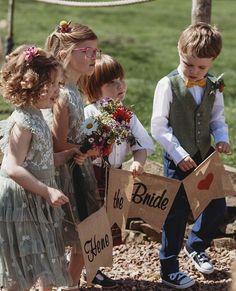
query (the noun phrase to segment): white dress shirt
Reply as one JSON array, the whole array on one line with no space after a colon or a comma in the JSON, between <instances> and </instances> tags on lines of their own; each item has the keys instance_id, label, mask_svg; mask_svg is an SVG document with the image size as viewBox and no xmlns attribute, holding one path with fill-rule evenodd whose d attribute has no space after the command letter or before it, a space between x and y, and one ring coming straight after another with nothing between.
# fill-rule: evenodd
<instances>
[{"instance_id":1,"label":"white dress shirt","mask_svg":"<svg viewBox=\"0 0 236 291\"><path fill-rule=\"evenodd\" d=\"M147 151L147 155L149 155L153 153L155 149L154 146L152 139L149 135L146 130L138 119L134 113L130 121L130 126L132 133L140 144L140 145L137 143L131 147L130 146L126 141L119 145L115 144L113 144L111 155L110 153L109 157L109 161L112 167L117 168L121 166L125 159L126 154L131 153L129 152L134 151L142 149L146 149ZM86 118L93 116L97 116L97 115L101 114L95 103L94 103L85 107L84 111L85 117ZM96 158L98 159L94 160L94 164L100 165L101 163L101 158Z\"/></svg>"},{"instance_id":2,"label":"white dress shirt","mask_svg":"<svg viewBox=\"0 0 236 291\"><path fill-rule=\"evenodd\" d=\"M171 83L169 78L166 76L157 83L154 95L153 107L153 111L151 121L151 132L153 137L164 149L172 158L176 164L177 164L187 156L190 156L180 144L178 140L173 133L172 127L169 126L169 114L173 96L172 94ZM211 113L210 126L211 133L213 136L215 144L219 142L225 142L229 143L228 128L227 124L225 123L224 112L224 105L223 94L216 89L216 94L214 103L213 108ZM204 88L198 86L194 86L189 89L197 105L201 103L204 92ZM185 79L179 65L177 70L182 78Z\"/></svg>"}]
</instances>

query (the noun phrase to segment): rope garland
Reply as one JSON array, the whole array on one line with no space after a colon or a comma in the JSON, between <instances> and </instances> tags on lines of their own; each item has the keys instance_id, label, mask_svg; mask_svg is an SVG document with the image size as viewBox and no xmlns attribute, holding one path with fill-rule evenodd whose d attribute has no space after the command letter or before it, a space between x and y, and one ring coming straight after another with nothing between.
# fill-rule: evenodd
<instances>
[{"instance_id":1,"label":"rope garland","mask_svg":"<svg viewBox=\"0 0 236 291\"><path fill-rule=\"evenodd\" d=\"M38 2L42 2L46 3L62 5L66 6L81 7L104 7L115 6L128 5L141 3L145 2L154 1L152 0L119 0L103 1L94 2L80 1L76 1L58 0L37 0Z\"/></svg>"}]
</instances>

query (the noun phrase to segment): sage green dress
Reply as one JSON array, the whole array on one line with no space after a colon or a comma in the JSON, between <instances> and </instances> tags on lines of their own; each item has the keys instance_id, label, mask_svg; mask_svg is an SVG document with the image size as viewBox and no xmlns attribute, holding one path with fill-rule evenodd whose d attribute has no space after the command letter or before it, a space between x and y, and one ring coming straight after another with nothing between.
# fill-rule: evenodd
<instances>
[{"instance_id":1,"label":"sage green dress","mask_svg":"<svg viewBox=\"0 0 236 291\"><path fill-rule=\"evenodd\" d=\"M78 223L100 208L102 205L92 164L91 159L87 158L82 166L68 164L57 168L56 175L56 181L59 187L68 197L70 201L70 205L65 204L62 209L67 213L64 221L64 240L66 245L74 246L73 252L81 253L81 249L77 231L76 232L74 222ZM73 85L66 85L60 92L60 97L64 106L68 109L69 117L69 121L67 141L74 144L80 144L83 137L81 126L84 120L84 108L82 99L79 91L77 87ZM47 112L43 115L46 117L48 124L52 123L47 116Z\"/></svg>"},{"instance_id":2,"label":"sage green dress","mask_svg":"<svg viewBox=\"0 0 236 291\"><path fill-rule=\"evenodd\" d=\"M8 119L0 122L0 147L4 155L0 173L0 286L11 287L16 291L20 291L31 288L38 278L41 278L44 286L64 286L70 284L70 280L67 270L64 252L64 244L62 234L62 221L65 214L60 207L56 208L52 208L43 198L36 194L30 192L23 188L9 177L4 169L4 162L8 153L8 148L9 138L12 128L16 124L21 128L32 131L32 140L25 160L23 166L39 180L49 186L56 188L53 154L52 140L50 131L44 119L40 110L31 107L26 109L16 109Z\"/></svg>"}]
</instances>

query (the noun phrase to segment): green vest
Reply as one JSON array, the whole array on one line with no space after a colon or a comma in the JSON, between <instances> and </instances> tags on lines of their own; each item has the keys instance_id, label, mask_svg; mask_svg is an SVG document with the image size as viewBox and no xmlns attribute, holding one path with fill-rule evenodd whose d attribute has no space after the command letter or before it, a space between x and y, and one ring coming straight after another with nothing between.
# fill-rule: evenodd
<instances>
[{"instance_id":1,"label":"green vest","mask_svg":"<svg viewBox=\"0 0 236 291\"><path fill-rule=\"evenodd\" d=\"M199 150L203 159L206 155L211 145L210 122L211 115L213 106L215 99L215 91L212 91L212 83L207 77L207 82L201 104L197 105L192 95L186 86L185 87L184 81L176 71L168 76L171 82L172 92L173 96L173 100L170 106L169 121L169 126L172 127L174 136L177 138L181 146L193 157Z\"/></svg>"}]
</instances>

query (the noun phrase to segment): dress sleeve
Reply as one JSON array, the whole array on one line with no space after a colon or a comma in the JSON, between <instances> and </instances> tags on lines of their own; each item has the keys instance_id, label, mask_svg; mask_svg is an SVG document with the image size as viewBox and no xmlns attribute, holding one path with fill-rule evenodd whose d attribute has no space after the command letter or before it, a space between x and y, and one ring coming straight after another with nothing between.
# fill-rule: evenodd
<instances>
[{"instance_id":1,"label":"dress sleeve","mask_svg":"<svg viewBox=\"0 0 236 291\"><path fill-rule=\"evenodd\" d=\"M10 136L13 126L16 124L21 128L32 131L31 125L30 122L30 118L28 118L19 110L15 110L11 115L10 117L5 120L0 121L0 148L3 153L6 153L8 146Z\"/></svg>"},{"instance_id":2,"label":"dress sleeve","mask_svg":"<svg viewBox=\"0 0 236 291\"><path fill-rule=\"evenodd\" d=\"M11 130L15 123L14 120L9 117L9 118L5 120L1 120L0 123L0 150L4 153L5 153L8 145L9 139L10 134Z\"/></svg>"}]
</instances>

